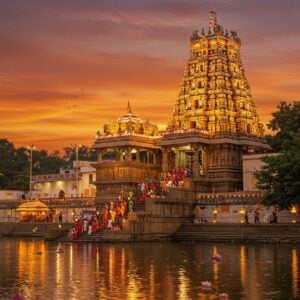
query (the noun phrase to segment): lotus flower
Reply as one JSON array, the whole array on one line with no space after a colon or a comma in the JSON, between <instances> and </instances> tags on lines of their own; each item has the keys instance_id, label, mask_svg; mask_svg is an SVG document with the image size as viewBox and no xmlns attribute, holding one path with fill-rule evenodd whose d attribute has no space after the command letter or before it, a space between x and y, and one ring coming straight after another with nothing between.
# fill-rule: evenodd
<instances>
[{"instance_id":1,"label":"lotus flower","mask_svg":"<svg viewBox=\"0 0 300 300\"><path fill-rule=\"evenodd\" d=\"M222 260L222 256L218 253L217 253L213 255L212 258L214 260L218 260L216 261Z\"/></svg>"},{"instance_id":2,"label":"lotus flower","mask_svg":"<svg viewBox=\"0 0 300 300\"><path fill-rule=\"evenodd\" d=\"M222 293L220 294L219 295L219 299L222 300L229 300L229 297L227 293Z\"/></svg>"},{"instance_id":3,"label":"lotus flower","mask_svg":"<svg viewBox=\"0 0 300 300\"><path fill-rule=\"evenodd\" d=\"M208 281L202 281L201 284L201 288L206 291L210 291L212 288L212 283Z\"/></svg>"}]
</instances>

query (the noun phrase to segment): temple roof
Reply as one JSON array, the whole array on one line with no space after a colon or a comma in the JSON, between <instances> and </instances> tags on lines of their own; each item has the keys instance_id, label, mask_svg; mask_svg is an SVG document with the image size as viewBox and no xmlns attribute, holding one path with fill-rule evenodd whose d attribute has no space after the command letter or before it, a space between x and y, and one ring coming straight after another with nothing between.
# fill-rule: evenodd
<instances>
[{"instance_id":1,"label":"temple roof","mask_svg":"<svg viewBox=\"0 0 300 300\"><path fill-rule=\"evenodd\" d=\"M22 204L16 209L17 211L26 212L47 211L49 211L49 209L47 205L38 200L32 200L34 201L29 201Z\"/></svg>"},{"instance_id":2,"label":"temple roof","mask_svg":"<svg viewBox=\"0 0 300 300\"><path fill-rule=\"evenodd\" d=\"M130 122L128 121L134 122L143 123L144 121L132 112L131 107L129 101L128 102L127 111L122 117L118 118L118 121L121 122Z\"/></svg>"},{"instance_id":3,"label":"temple roof","mask_svg":"<svg viewBox=\"0 0 300 300\"><path fill-rule=\"evenodd\" d=\"M127 112L122 116L116 119L110 121L103 126L103 135L98 131L96 134L96 139L107 137L125 135L129 135L136 134L144 136L151 136L153 137L158 135L158 129L157 125L149 122L149 120L144 121L135 114L134 114L132 110L129 101L127 107Z\"/></svg>"}]
</instances>

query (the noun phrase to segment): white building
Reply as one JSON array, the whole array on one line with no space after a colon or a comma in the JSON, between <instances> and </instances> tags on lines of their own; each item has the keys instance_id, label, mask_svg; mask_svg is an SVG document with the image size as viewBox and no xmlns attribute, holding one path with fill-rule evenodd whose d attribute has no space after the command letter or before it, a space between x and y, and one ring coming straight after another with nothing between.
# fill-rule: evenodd
<instances>
[{"instance_id":1,"label":"white building","mask_svg":"<svg viewBox=\"0 0 300 300\"><path fill-rule=\"evenodd\" d=\"M269 153L267 154L257 154L243 155L243 191L259 191L259 190L256 185L257 181L255 177L255 172L260 171L264 164L264 163L261 159L266 156L271 156L278 155L275 153Z\"/></svg>"},{"instance_id":2,"label":"white building","mask_svg":"<svg viewBox=\"0 0 300 300\"><path fill-rule=\"evenodd\" d=\"M92 167L91 162L85 161L73 161L73 169L61 169L60 173L56 174L51 174L37 175L32 177L34 194L39 198L53 198L76 197L95 197L96 193L96 188L94 184L96 177L96 170Z\"/></svg>"}]
</instances>

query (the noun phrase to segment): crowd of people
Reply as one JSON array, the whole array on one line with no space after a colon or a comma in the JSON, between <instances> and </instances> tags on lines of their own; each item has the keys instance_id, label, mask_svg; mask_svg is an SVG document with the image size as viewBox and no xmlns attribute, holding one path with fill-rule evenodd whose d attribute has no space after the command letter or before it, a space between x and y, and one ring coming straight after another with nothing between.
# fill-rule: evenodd
<instances>
[{"instance_id":1,"label":"crowd of people","mask_svg":"<svg viewBox=\"0 0 300 300\"><path fill-rule=\"evenodd\" d=\"M138 186L137 190L129 193L127 199L122 195L119 196L117 201L113 201L105 204L100 214L92 217L90 220L82 218L76 219L69 232L69 237L73 239L78 239L79 235L85 232L90 235L97 232L99 229L108 230L123 230L123 220L127 218L128 212L132 212L136 203L141 204L145 203L145 199L148 197L154 197L164 195L168 193L170 187L182 187L185 178L191 177L192 173L191 168L177 168L170 171L160 173L158 179L151 179L141 182Z\"/></svg>"},{"instance_id":2,"label":"crowd of people","mask_svg":"<svg viewBox=\"0 0 300 300\"><path fill-rule=\"evenodd\" d=\"M123 221L127 216L128 212L132 212L133 211L134 203L133 196L128 196L127 201L123 196L119 195L118 201L112 202L109 203L111 204L105 204L102 211L101 215L101 219L102 229L115 230L122 230L123 228Z\"/></svg>"},{"instance_id":3,"label":"crowd of people","mask_svg":"<svg viewBox=\"0 0 300 300\"><path fill-rule=\"evenodd\" d=\"M144 203L146 198L149 197L164 196L168 194L169 188L174 187L182 187L185 179L192 177L192 170L189 168L176 168L167 172L161 172L158 179L150 179L144 181L138 185L137 194L138 203Z\"/></svg>"},{"instance_id":4,"label":"crowd of people","mask_svg":"<svg viewBox=\"0 0 300 300\"><path fill-rule=\"evenodd\" d=\"M99 221L97 217L96 216L92 216L89 221L87 218L81 219L83 218L81 218L75 221L70 230L68 234L68 237L72 239L77 239L82 233L86 233L89 235L90 235L97 232L99 229Z\"/></svg>"},{"instance_id":5,"label":"crowd of people","mask_svg":"<svg viewBox=\"0 0 300 300\"><path fill-rule=\"evenodd\" d=\"M129 196L126 201L124 197L119 196L117 201L112 202L105 204L100 214L93 215L90 219L84 218L75 218L74 223L69 231L68 236L71 239L77 239L82 233L86 233L90 235L94 234L100 230L98 229L109 230L123 230L123 220L127 218L127 213L133 211L134 203L133 196Z\"/></svg>"}]
</instances>

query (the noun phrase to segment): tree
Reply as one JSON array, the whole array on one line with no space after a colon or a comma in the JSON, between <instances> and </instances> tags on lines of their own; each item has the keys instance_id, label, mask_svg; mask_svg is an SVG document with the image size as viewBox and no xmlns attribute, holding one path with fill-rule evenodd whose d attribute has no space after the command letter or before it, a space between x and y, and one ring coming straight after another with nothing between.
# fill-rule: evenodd
<instances>
[{"instance_id":1,"label":"tree","mask_svg":"<svg viewBox=\"0 0 300 300\"><path fill-rule=\"evenodd\" d=\"M81 145L79 146L78 147L78 160L89 161L97 161L97 155L95 151L89 147L85 145ZM76 160L76 145L71 145L69 146L64 148L64 152L65 152L64 156L63 156L65 160L69 162L69 167L72 167L72 163Z\"/></svg>"},{"instance_id":2,"label":"tree","mask_svg":"<svg viewBox=\"0 0 300 300\"><path fill-rule=\"evenodd\" d=\"M256 173L257 185L264 193L262 202L267 206L276 205L283 209L288 208L295 204L300 204L300 102L295 101L292 105L285 102L281 102L276 112L272 113L273 118L268 125L269 128L277 131L276 135L266 137L272 148L278 152L275 156L267 156L262 159L265 164L260 171Z\"/></svg>"},{"instance_id":3,"label":"tree","mask_svg":"<svg viewBox=\"0 0 300 300\"><path fill-rule=\"evenodd\" d=\"M264 192L263 200L263 204L267 206L276 205L283 209L288 208L295 204L300 204L300 134L298 134L293 136L292 140L285 141L281 152L273 156L267 156L262 159L265 164L261 171L257 172L256 177L258 181L257 187Z\"/></svg>"},{"instance_id":4,"label":"tree","mask_svg":"<svg viewBox=\"0 0 300 300\"><path fill-rule=\"evenodd\" d=\"M30 152L24 147L15 148L14 144L6 139L0 139L0 189L29 190L29 176ZM32 153L33 158L32 171L33 175L58 173L62 167L72 167L72 163L76 158L75 146L65 148L65 154L63 158L60 156L58 151L54 151L51 155L45 150L33 150ZM78 147L78 160L88 160L93 161L97 160L96 152L87 146L83 145L83 146Z\"/></svg>"},{"instance_id":5,"label":"tree","mask_svg":"<svg viewBox=\"0 0 300 300\"><path fill-rule=\"evenodd\" d=\"M19 189L21 190L28 189L29 186L28 179L26 183L26 175L28 172L28 158L25 153L25 148L16 149L13 143L12 143L6 139L0 139L0 174L1 172L0 181L0 189Z\"/></svg>"},{"instance_id":6,"label":"tree","mask_svg":"<svg viewBox=\"0 0 300 300\"><path fill-rule=\"evenodd\" d=\"M274 151L280 151L284 141L291 139L293 135L300 132L300 101L294 101L291 105L285 102L281 102L277 107L278 110L272 113L273 118L267 126L270 130L276 131L276 135L266 135L266 139Z\"/></svg>"}]
</instances>

